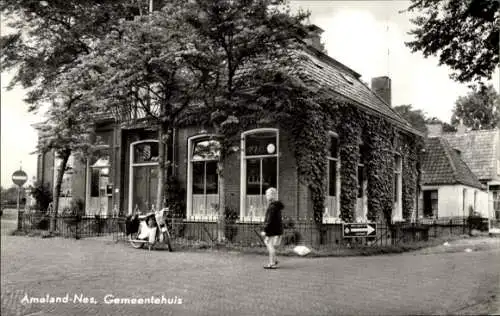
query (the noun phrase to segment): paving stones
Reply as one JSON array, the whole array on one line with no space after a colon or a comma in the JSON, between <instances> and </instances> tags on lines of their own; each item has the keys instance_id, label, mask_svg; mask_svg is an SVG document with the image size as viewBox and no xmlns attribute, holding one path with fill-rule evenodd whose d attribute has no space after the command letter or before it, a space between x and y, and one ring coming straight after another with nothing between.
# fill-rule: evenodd
<instances>
[{"instance_id":1,"label":"paving stones","mask_svg":"<svg viewBox=\"0 0 500 316\"><path fill-rule=\"evenodd\" d=\"M238 254L225 252L175 252L138 250L121 243L117 244L94 240L43 239L37 238L2 236L2 315L24 315L32 313L43 315L268 315L357 315L444 314L469 308L472 303L491 300L491 293L499 287L500 251L478 251L470 255L463 252L417 255L413 253L385 256L334 258L308 258L280 257L280 269L270 272L261 268L268 261L265 255ZM98 304L68 304L19 306L15 304L24 293L39 295L83 294L97 298ZM183 298L182 304L106 304L103 299L107 294L117 298L161 296ZM483 306L485 313L494 313L492 304ZM474 246L468 243L464 248Z\"/></svg>"}]
</instances>

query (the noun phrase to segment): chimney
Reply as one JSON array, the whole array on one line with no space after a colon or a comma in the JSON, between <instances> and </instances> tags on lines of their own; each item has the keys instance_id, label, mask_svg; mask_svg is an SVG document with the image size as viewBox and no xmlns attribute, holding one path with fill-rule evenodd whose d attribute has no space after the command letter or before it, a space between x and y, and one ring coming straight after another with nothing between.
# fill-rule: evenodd
<instances>
[{"instance_id":1,"label":"chimney","mask_svg":"<svg viewBox=\"0 0 500 316\"><path fill-rule=\"evenodd\" d=\"M441 136L443 132L443 127L441 123L434 123L432 124L426 124L427 130L427 137L432 137Z\"/></svg>"},{"instance_id":2,"label":"chimney","mask_svg":"<svg viewBox=\"0 0 500 316\"><path fill-rule=\"evenodd\" d=\"M304 40L307 45L312 47L320 51L323 51L324 49L323 45L321 43L321 35L324 31L324 30L317 26L313 24L309 24L311 25L306 26L307 30L307 35L305 35Z\"/></svg>"},{"instance_id":3,"label":"chimney","mask_svg":"<svg viewBox=\"0 0 500 316\"><path fill-rule=\"evenodd\" d=\"M385 76L380 76L382 77L378 77L372 78L371 83L371 89L390 106L391 106L391 80L389 77Z\"/></svg>"},{"instance_id":4,"label":"chimney","mask_svg":"<svg viewBox=\"0 0 500 316\"><path fill-rule=\"evenodd\" d=\"M457 134L461 135L466 133L468 130L468 128L463 124L463 120L461 119L460 118L459 125L455 128L457 128Z\"/></svg>"}]
</instances>

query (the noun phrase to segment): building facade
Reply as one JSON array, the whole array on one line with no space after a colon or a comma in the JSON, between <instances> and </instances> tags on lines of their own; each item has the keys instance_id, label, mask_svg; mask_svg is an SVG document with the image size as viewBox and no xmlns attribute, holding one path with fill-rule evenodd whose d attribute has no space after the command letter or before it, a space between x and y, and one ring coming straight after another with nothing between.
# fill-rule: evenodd
<instances>
[{"instance_id":1,"label":"building facade","mask_svg":"<svg viewBox=\"0 0 500 316\"><path fill-rule=\"evenodd\" d=\"M390 213L390 220L401 221L415 216L417 200L417 177L418 171L416 142L422 139L422 135L392 109L390 103L390 77L373 78L371 89L360 80L360 75L312 46L307 46L300 52L299 67L307 78L306 82L327 87L328 92L350 104L350 110L331 115L326 123L324 157L311 163L324 164L326 170L323 181L324 205L321 218L324 223L340 223L344 212L351 212L352 221L367 222L370 213ZM223 197L226 207L235 210L239 221L263 222L266 207L265 192L269 187L277 187L279 198L285 205L284 216L295 218L310 218L314 216L314 190L302 180L298 164L295 137L285 124L256 124L239 132L239 142L232 147L230 155L224 160L223 182L218 171L221 143L214 131L201 126L187 126L173 130L170 143L166 147L171 167L168 174L175 178L184 192L185 218L196 221L215 221L221 214L219 206ZM111 120L96 121L95 133L102 141L98 151L84 162L75 159L70 183L72 198L84 199L87 214L128 214L151 210L155 202L158 179L159 144L157 131L146 122L139 119L135 123L124 126ZM39 175L50 173L50 156L39 164ZM374 140L384 144L384 148L379 147ZM344 124L350 124L349 130Z\"/></svg>"},{"instance_id":2,"label":"building facade","mask_svg":"<svg viewBox=\"0 0 500 316\"><path fill-rule=\"evenodd\" d=\"M460 217L465 217L477 213L484 217L488 217L488 197L485 188L462 159L459 151L453 149L447 140L437 136L426 139L425 152L422 159L422 188L419 199L419 218L429 218L438 219Z\"/></svg>"}]
</instances>

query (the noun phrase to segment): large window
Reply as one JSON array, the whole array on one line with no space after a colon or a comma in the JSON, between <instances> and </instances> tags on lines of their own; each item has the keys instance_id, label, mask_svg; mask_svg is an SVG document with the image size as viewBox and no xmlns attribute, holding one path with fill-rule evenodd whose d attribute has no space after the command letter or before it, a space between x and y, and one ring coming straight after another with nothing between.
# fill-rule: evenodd
<instances>
[{"instance_id":1,"label":"large window","mask_svg":"<svg viewBox=\"0 0 500 316\"><path fill-rule=\"evenodd\" d=\"M189 154L188 175L188 192L187 214L189 218L208 220L216 218L219 207L219 180L217 166L220 156L220 142L207 136L197 136L190 139L188 145Z\"/></svg>"},{"instance_id":2,"label":"large window","mask_svg":"<svg viewBox=\"0 0 500 316\"><path fill-rule=\"evenodd\" d=\"M145 213L152 210L156 202L158 183L158 167L159 149L157 140L144 140L142 141L135 142L130 145L130 162L129 201L129 212Z\"/></svg>"},{"instance_id":3,"label":"large window","mask_svg":"<svg viewBox=\"0 0 500 316\"><path fill-rule=\"evenodd\" d=\"M110 162L108 150L101 150L94 154L90 161L91 162L90 169L91 167L90 196L93 197L98 197L106 195L105 191L109 176L109 172Z\"/></svg>"},{"instance_id":4,"label":"large window","mask_svg":"<svg viewBox=\"0 0 500 316\"><path fill-rule=\"evenodd\" d=\"M368 184L365 165L367 160L368 154L368 147L363 143L359 145L359 153L360 157L358 162L357 173L357 192L356 215L355 217L357 222L367 222L367 186Z\"/></svg>"},{"instance_id":5,"label":"large window","mask_svg":"<svg viewBox=\"0 0 500 316\"><path fill-rule=\"evenodd\" d=\"M339 218L339 209L340 201L339 197L340 189L340 180L339 173L340 175L339 147L338 136L334 133L329 133L329 145L327 155L327 192L325 200L325 212L323 218L327 223Z\"/></svg>"},{"instance_id":6,"label":"large window","mask_svg":"<svg viewBox=\"0 0 500 316\"><path fill-rule=\"evenodd\" d=\"M397 153L394 158L394 173L393 182L394 180L393 188L394 190L393 195L394 199L393 216L393 220L400 221L403 219L402 216L402 157Z\"/></svg>"},{"instance_id":7,"label":"large window","mask_svg":"<svg viewBox=\"0 0 500 316\"><path fill-rule=\"evenodd\" d=\"M111 166L110 153L110 145L106 143L104 144L101 143L93 153L91 157L87 161L87 183L86 206L86 213L90 215L94 214L107 215L110 207L110 197L107 193L107 187L110 182L110 170Z\"/></svg>"},{"instance_id":8,"label":"large window","mask_svg":"<svg viewBox=\"0 0 500 316\"><path fill-rule=\"evenodd\" d=\"M242 134L242 160L241 171L242 175L241 190L241 220L263 220L267 204L265 197L265 191L271 187L278 189L278 154L279 150L278 133L277 129L260 129L249 131Z\"/></svg>"}]
</instances>

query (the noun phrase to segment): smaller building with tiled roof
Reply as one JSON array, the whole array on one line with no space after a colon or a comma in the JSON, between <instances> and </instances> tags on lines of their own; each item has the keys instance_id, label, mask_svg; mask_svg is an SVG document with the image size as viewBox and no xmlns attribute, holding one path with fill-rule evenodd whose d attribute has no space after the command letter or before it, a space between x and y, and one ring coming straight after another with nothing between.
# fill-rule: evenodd
<instances>
[{"instance_id":1,"label":"smaller building with tiled roof","mask_svg":"<svg viewBox=\"0 0 500 316\"><path fill-rule=\"evenodd\" d=\"M440 218L469 216L473 212L477 212L486 216L488 209L488 202L487 195L485 188L461 157L461 152L453 148L445 138L439 137L431 137L426 139L425 144L425 151L422 160L422 177L421 181L422 187L420 215L423 217L429 217Z\"/></svg>"},{"instance_id":2,"label":"smaller building with tiled roof","mask_svg":"<svg viewBox=\"0 0 500 316\"><path fill-rule=\"evenodd\" d=\"M452 148L460 151L461 158L467 165L478 179L486 188L488 196L488 213L490 218L495 218L500 225L500 129L498 128L487 130L469 130L462 125L458 127L458 131L453 133L443 133L441 124L434 124L427 127L430 132L429 136L439 136L446 140Z\"/></svg>"},{"instance_id":3,"label":"smaller building with tiled roof","mask_svg":"<svg viewBox=\"0 0 500 316\"><path fill-rule=\"evenodd\" d=\"M446 139L452 147L460 150L462 154L462 158L472 171L483 184L493 180L500 180L500 130L497 128L490 130L481 130L452 133L443 133L442 137Z\"/></svg>"},{"instance_id":4,"label":"smaller building with tiled roof","mask_svg":"<svg viewBox=\"0 0 500 316\"><path fill-rule=\"evenodd\" d=\"M460 184L479 189L484 189L484 187L463 160L461 159L459 151L452 148L446 139L439 137L433 137L426 139L426 145L422 163L422 185L449 185Z\"/></svg>"}]
</instances>

